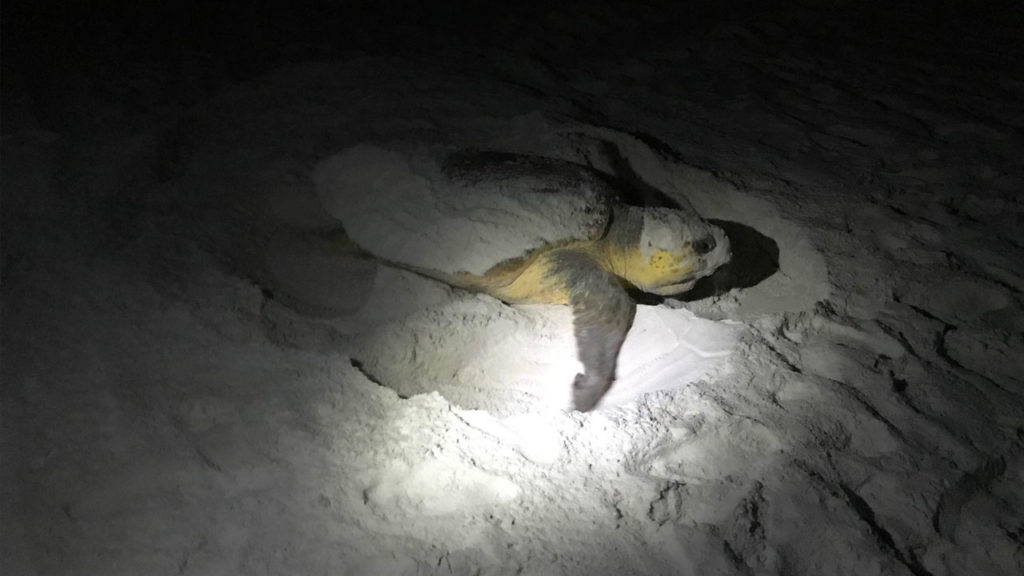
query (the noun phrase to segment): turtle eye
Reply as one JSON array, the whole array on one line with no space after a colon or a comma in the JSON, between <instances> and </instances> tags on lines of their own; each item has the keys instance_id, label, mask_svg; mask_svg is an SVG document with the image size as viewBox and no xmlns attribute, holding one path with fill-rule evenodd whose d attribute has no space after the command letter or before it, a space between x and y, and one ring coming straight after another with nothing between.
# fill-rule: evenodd
<instances>
[{"instance_id":1,"label":"turtle eye","mask_svg":"<svg viewBox=\"0 0 1024 576\"><path fill-rule=\"evenodd\" d=\"M716 244L714 237L709 235L693 243L693 248L695 252L701 255L706 254L713 250L715 248Z\"/></svg>"}]
</instances>

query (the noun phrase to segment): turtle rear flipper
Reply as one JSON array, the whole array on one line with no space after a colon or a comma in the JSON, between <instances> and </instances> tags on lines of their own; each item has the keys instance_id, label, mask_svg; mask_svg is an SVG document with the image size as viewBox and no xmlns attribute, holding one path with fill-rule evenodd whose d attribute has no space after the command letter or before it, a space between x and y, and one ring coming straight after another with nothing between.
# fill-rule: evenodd
<instances>
[{"instance_id":1,"label":"turtle rear flipper","mask_svg":"<svg viewBox=\"0 0 1024 576\"><path fill-rule=\"evenodd\" d=\"M618 354L635 315L635 306L617 277L600 267L594 260L584 253L568 250L555 257L556 272L566 284L574 316L574 328L579 359L584 366L584 373L577 375L573 385L573 402L575 410L588 411L599 402L614 381Z\"/></svg>"}]
</instances>

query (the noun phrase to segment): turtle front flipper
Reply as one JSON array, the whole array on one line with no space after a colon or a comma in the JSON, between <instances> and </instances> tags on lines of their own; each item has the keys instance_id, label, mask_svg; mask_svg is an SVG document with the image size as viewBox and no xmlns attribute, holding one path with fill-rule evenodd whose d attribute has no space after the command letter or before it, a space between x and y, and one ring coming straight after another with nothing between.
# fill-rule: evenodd
<instances>
[{"instance_id":1,"label":"turtle front flipper","mask_svg":"<svg viewBox=\"0 0 1024 576\"><path fill-rule=\"evenodd\" d=\"M617 277L601 267L587 254L572 250L567 250L556 255L554 259L556 273L565 282L574 316L574 328L579 359L584 366L584 373L577 375L573 384L573 402L575 410L588 411L599 402L614 381L618 354L634 318L635 306Z\"/></svg>"}]
</instances>

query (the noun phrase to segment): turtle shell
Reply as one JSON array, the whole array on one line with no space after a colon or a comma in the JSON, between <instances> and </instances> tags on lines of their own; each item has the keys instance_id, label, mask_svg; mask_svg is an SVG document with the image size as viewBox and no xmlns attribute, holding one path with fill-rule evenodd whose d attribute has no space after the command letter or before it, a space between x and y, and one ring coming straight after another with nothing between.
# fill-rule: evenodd
<instances>
[{"instance_id":1,"label":"turtle shell","mask_svg":"<svg viewBox=\"0 0 1024 576\"><path fill-rule=\"evenodd\" d=\"M596 240L605 234L611 213L612 188L599 174L584 166L562 160L498 152L431 147L387 149L365 144L352 147L321 162L314 171L315 188L325 209L341 221L349 237L367 251L387 261L450 275L468 274L482 276L496 266L549 247L573 242Z\"/></svg>"}]
</instances>

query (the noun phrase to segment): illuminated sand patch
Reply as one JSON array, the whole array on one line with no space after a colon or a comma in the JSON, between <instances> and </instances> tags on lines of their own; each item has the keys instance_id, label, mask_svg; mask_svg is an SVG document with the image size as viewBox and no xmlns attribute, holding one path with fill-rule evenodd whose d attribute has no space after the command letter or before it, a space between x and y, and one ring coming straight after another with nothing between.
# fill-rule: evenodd
<instances>
[{"instance_id":1,"label":"illuminated sand patch","mask_svg":"<svg viewBox=\"0 0 1024 576\"><path fill-rule=\"evenodd\" d=\"M489 507L513 500L519 495L520 489L516 484L504 478L486 473L472 467L456 462L429 461L412 466L397 465L384 471L365 492L368 504L381 511L402 511L406 513L429 516L438 516L458 513L469 509Z\"/></svg>"},{"instance_id":2,"label":"illuminated sand patch","mask_svg":"<svg viewBox=\"0 0 1024 576\"><path fill-rule=\"evenodd\" d=\"M436 390L453 403L466 409L481 409L508 414L547 408L569 409L571 405L570 383L580 369L573 336L571 312L567 307L551 306L510 307L488 297L466 296L383 328L363 342L356 356L375 380L406 397ZM635 321L619 356L618 379L597 408L608 408L628 403L647 393L684 387L706 379L719 377L728 371L729 359L740 329L737 323L704 320L685 310L638 305Z\"/></svg>"}]
</instances>

